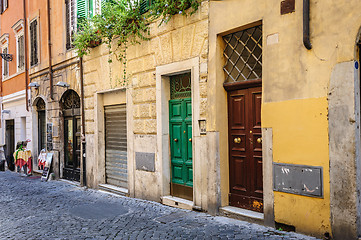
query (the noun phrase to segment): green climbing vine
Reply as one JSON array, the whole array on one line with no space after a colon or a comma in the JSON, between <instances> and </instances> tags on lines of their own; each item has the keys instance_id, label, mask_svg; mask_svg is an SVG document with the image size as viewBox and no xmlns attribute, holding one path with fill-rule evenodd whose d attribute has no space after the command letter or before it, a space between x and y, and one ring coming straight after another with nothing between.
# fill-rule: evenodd
<instances>
[{"instance_id":1,"label":"green climbing vine","mask_svg":"<svg viewBox=\"0 0 361 240\"><path fill-rule=\"evenodd\" d=\"M91 48L95 47L101 44L106 44L109 50L109 57L108 62L111 63L112 59L111 55L115 55L117 59L123 63L124 68L123 77L123 81L126 81L126 50L129 45L138 44L142 41L150 40L150 23L160 19L160 24L166 24L175 14L181 14L186 16L191 15L197 11L200 4L200 0L151 0L150 6L144 5L150 0L107 0L102 3L101 14L97 14L90 18L80 22L78 32L74 35L73 44L79 56L83 56L89 53ZM190 8L192 10L186 10Z\"/></svg>"}]
</instances>

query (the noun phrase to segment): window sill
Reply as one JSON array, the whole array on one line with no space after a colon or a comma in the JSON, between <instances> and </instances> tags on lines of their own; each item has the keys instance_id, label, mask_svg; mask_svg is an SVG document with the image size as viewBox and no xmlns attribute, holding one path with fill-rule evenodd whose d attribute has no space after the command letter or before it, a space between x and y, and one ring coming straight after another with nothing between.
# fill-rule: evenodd
<instances>
[{"instance_id":1,"label":"window sill","mask_svg":"<svg viewBox=\"0 0 361 240\"><path fill-rule=\"evenodd\" d=\"M22 70L10 76L3 76L3 80L2 81L4 82L13 78L25 72L25 70Z\"/></svg>"}]
</instances>

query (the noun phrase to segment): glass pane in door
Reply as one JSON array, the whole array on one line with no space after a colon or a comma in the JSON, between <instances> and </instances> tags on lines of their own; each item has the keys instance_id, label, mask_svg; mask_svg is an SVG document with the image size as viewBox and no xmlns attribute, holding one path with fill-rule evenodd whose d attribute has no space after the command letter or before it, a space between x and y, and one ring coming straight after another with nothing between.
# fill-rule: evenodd
<instances>
[{"instance_id":1,"label":"glass pane in door","mask_svg":"<svg viewBox=\"0 0 361 240\"><path fill-rule=\"evenodd\" d=\"M65 165L68 166L73 166L73 150L74 146L73 139L73 119L66 119L65 122L65 161L66 159Z\"/></svg>"},{"instance_id":2,"label":"glass pane in door","mask_svg":"<svg viewBox=\"0 0 361 240\"><path fill-rule=\"evenodd\" d=\"M75 168L80 168L80 162L81 152L80 154L81 148L81 124L80 119L78 116L76 119L76 131L75 136L76 158Z\"/></svg>"},{"instance_id":3,"label":"glass pane in door","mask_svg":"<svg viewBox=\"0 0 361 240\"><path fill-rule=\"evenodd\" d=\"M38 121L39 127L39 143L38 148L39 154L41 150L46 148L46 120L45 111L38 111L38 117L39 123Z\"/></svg>"}]
</instances>

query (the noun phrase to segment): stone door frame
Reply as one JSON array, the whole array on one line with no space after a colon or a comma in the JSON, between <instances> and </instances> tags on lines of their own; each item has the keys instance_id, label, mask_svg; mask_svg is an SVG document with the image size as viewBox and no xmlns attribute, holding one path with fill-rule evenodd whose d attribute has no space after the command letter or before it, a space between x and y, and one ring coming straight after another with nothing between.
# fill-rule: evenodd
<instances>
[{"instance_id":1,"label":"stone door frame","mask_svg":"<svg viewBox=\"0 0 361 240\"><path fill-rule=\"evenodd\" d=\"M192 122L193 156L193 206L202 207L202 196L201 181L206 179L202 179L201 170L201 162L199 154L200 134L198 122L200 118L200 98L199 89L200 69L199 56L191 59L160 66L156 67L156 98L157 120L157 157L156 168L160 174L160 193L161 197L168 196L171 194L170 187L171 176L169 128L169 108L168 104L170 99L170 76L187 72L191 72L191 87L192 91L191 95L192 101Z\"/></svg>"}]
</instances>

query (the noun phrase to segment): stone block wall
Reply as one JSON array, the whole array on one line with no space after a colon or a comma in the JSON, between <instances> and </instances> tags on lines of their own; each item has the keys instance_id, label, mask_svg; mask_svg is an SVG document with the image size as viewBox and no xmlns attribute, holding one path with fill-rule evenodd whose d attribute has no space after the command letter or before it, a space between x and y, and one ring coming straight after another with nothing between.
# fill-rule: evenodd
<instances>
[{"instance_id":1,"label":"stone block wall","mask_svg":"<svg viewBox=\"0 0 361 240\"><path fill-rule=\"evenodd\" d=\"M91 143L96 144L91 140L97 137L97 127L96 115L100 108L97 109L96 95L103 92L108 92L118 89L125 89L129 97L132 113L127 122L131 122L132 129L131 136L155 136L157 132L156 85L156 67L199 57L200 78L196 80L200 82L200 106L193 106L199 109L202 119L206 119L207 94L208 30L208 1L203 1L198 11L191 16L187 17L180 15L176 15L166 24L159 26L160 20L153 22L150 26L150 41L143 41L139 44L127 46L126 55L126 86L124 86L124 63L120 62L113 56L109 56L109 51L105 45L94 48L84 59L84 79L86 124L85 128L87 141L87 172L97 176L88 176L88 186L97 187L104 177L100 172L102 171L96 156L90 156L89 153L94 154L94 147ZM156 168L156 173L146 173L146 179L150 174L149 180L159 179L159 173ZM156 195L151 197L141 195L142 198L156 199ZM134 173L136 183L140 175ZM154 149L156 149L156 142L154 142ZM111 64L107 61L112 58ZM159 189L152 191L158 193Z\"/></svg>"}]
</instances>

